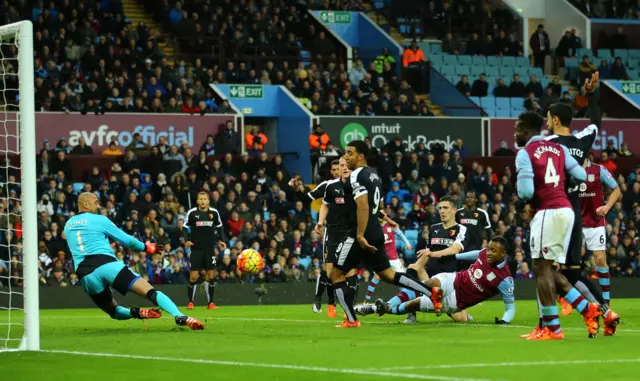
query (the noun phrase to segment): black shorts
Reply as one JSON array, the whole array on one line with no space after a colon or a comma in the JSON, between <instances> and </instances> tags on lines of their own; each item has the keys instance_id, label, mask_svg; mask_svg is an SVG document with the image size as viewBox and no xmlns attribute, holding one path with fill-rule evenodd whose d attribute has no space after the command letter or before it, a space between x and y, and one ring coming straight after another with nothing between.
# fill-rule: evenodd
<instances>
[{"instance_id":1,"label":"black shorts","mask_svg":"<svg viewBox=\"0 0 640 381\"><path fill-rule=\"evenodd\" d=\"M326 229L323 240L323 247L324 263L335 263L337 256L338 246L343 242L347 234L346 232L333 232Z\"/></svg>"},{"instance_id":2,"label":"black shorts","mask_svg":"<svg viewBox=\"0 0 640 381\"><path fill-rule=\"evenodd\" d=\"M574 212L575 216L569 244L567 251L565 266L570 267L577 266L581 266L582 260L582 252L583 242L582 227L581 212L580 208L576 209L574 204Z\"/></svg>"},{"instance_id":3,"label":"black shorts","mask_svg":"<svg viewBox=\"0 0 640 381\"><path fill-rule=\"evenodd\" d=\"M209 250L201 250L193 249L191 252L190 263L191 267L191 271L196 271L205 270L207 271L216 270L217 260L213 247Z\"/></svg>"},{"instance_id":4,"label":"black shorts","mask_svg":"<svg viewBox=\"0 0 640 381\"><path fill-rule=\"evenodd\" d=\"M347 236L338 246L335 252L336 256L333 263L338 268L346 273L355 268L361 263L372 270L377 273L381 272L391 267L385 251L384 239L376 240L368 240L369 244L376 248L376 252L368 252L363 250L355 237Z\"/></svg>"}]
</instances>

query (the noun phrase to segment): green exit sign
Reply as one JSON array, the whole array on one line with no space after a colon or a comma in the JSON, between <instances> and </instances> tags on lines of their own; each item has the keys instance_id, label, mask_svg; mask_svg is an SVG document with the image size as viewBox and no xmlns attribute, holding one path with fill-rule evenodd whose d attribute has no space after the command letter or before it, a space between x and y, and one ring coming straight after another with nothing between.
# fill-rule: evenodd
<instances>
[{"instance_id":1,"label":"green exit sign","mask_svg":"<svg viewBox=\"0 0 640 381\"><path fill-rule=\"evenodd\" d=\"M621 84L622 90L624 94L629 94L631 95L640 94L640 81L623 81Z\"/></svg>"},{"instance_id":2,"label":"green exit sign","mask_svg":"<svg viewBox=\"0 0 640 381\"><path fill-rule=\"evenodd\" d=\"M259 99L263 98L263 87L259 85L230 85L229 92L231 98L248 98Z\"/></svg>"},{"instance_id":3,"label":"green exit sign","mask_svg":"<svg viewBox=\"0 0 640 381\"><path fill-rule=\"evenodd\" d=\"M349 12L320 11L320 18L322 22L330 24L351 24L351 13Z\"/></svg>"}]
</instances>

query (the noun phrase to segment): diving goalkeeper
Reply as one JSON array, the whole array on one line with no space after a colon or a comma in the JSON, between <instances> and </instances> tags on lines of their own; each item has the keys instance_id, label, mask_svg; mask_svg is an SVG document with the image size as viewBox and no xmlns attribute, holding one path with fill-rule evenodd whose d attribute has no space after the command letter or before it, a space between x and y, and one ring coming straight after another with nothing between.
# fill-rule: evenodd
<instances>
[{"instance_id":1,"label":"diving goalkeeper","mask_svg":"<svg viewBox=\"0 0 640 381\"><path fill-rule=\"evenodd\" d=\"M163 293L154 289L150 284L128 268L125 264L118 260L114 254L108 238L111 238L136 251L144 251L152 255L156 250L156 245L152 243L143 243L121 231L106 217L96 214L100 207L98 199L93 193L82 193L78 199L78 214L70 218L66 224L64 230L69 248L72 254L76 273L85 292L89 295L96 305L112 318L117 320L140 319L153 319L161 317L160 309L146 309L135 306L131 308L120 307L112 296L111 287L123 295L130 291L148 299L154 304L173 316L177 325L186 326L194 330L204 330L204 325L196 319L186 316L180 312L174 302Z\"/></svg>"}]
</instances>

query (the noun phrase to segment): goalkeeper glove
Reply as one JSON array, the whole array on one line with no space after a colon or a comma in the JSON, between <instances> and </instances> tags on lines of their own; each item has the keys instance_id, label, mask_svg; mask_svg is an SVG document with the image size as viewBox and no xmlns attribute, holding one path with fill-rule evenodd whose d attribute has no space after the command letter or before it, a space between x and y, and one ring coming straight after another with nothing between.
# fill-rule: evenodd
<instances>
[{"instance_id":1,"label":"goalkeeper glove","mask_svg":"<svg viewBox=\"0 0 640 381\"><path fill-rule=\"evenodd\" d=\"M509 325L510 323L501 319L498 319L498 317L495 317L495 324L502 325Z\"/></svg>"},{"instance_id":2,"label":"goalkeeper glove","mask_svg":"<svg viewBox=\"0 0 640 381\"><path fill-rule=\"evenodd\" d=\"M157 248L155 243L152 243L148 241L146 242L145 243L145 249L144 251L149 254L153 254L155 253Z\"/></svg>"}]
</instances>

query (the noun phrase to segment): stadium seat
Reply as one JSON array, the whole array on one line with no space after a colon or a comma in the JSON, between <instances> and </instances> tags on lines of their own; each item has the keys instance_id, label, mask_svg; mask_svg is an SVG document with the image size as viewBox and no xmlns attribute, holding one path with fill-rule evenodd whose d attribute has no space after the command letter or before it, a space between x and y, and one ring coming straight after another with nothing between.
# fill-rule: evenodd
<instances>
[{"instance_id":1,"label":"stadium seat","mask_svg":"<svg viewBox=\"0 0 640 381\"><path fill-rule=\"evenodd\" d=\"M640 58L640 49L632 49L628 50L628 57L633 58Z\"/></svg>"},{"instance_id":2,"label":"stadium seat","mask_svg":"<svg viewBox=\"0 0 640 381\"><path fill-rule=\"evenodd\" d=\"M519 115L525 110L521 109L511 109L510 116L510 117L515 118L519 117Z\"/></svg>"},{"instance_id":3,"label":"stadium seat","mask_svg":"<svg viewBox=\"0 0 640 381\"><path fill-rule=\"evenodd\" d=\"M525 67L515 67L514 70L514 74L516 74L520 76L521 81L523 81L526 83L528 82L529 70L528 72L529 69Z\"/></svg>"},{"instance_id":4,"label":"stadium seat","mask_svg":"<svg viewBox=\"0 0 640 381\"><path fill-rule=\"evenodd\" d=\"M487 107L491 108L495 108L496 103L496 99L495 97L490 95L490 96L480 98L481 106L486 108Z\"/></svg>"},{"instance_id":5,"label":"stadium seat","mask_svg":"<svg viewBox=\"0 0 640 381\"><path fill-rule=\"evenodd\" d=\"M516 64L515 57L508 56L504 56L503 58L502 56L502 65L505 66L516 66Z\"/></svg>"},{"instance_id":6,"label":"stadium seat","mask_svg":"<svg viewBox=\"0 0 640 381\"><path fill-rule=\"evenodd\" d=\"M475 79L477 79L480 75L480 74L484 73L484 68L485 67L481 66L474 65L470 67L471 71L471 76Z\"/></svg>"},{"instance_id":7,"label":"stadium seat","mask_svg":"<svg viewBox=\"0 0 640 381\"><path fill-rule=\"evenodd\" d=\"M508 98L510 102L510 106L512 109L515 108L522 108L524 103L524 99L523 98L515 97L510 97L512 98Z\"/></svg>"},{"instance_id":8,"label":"stadium seat","mask_svg":"<svg viewBox=\"0 0 640 381\"><path fill-rule=\"evenodd\" d=\"M435 44L431 44L431 52L438 53L440 53L442 51L441 48L441 44L433 43Z\"/></svg>"},{"instance_id":9,"label":"stadium seat","mask_svg":"<svg viewBox=\"0 0 640 381\"><path fill-rule=\"evenodd\" d=\"M544 73L542 69L537 67L533 67L528 70L528 74L531 75L535 75L538 80L541 80L543 77L544 79Z\"/></svg>"},{"instance_id":10,"label":"stadium seat","mask_svg":"<svg viewBox=\"0 0 640 381\"><path fill-rule=\"evenodd\" d=\"M495 81L493 82L489 82L488 90L488 94L491 94L492 95L494 90L496 86L494 83L495 83Z\"/></svg>"},{"instance_id":11,"label":"stadium seat","mask_svg":"<svg viewBox=\"0 0 640 381\"><path fill-rule=\"evenodd\" d=\"M510 83L514 73L514 69L511 67L501 67L500 70L500 75L505 78L505 82Z\"/></svg>"},{"instance_id":12,"label":"stadium seat","mask_svg":"<svg viewBox=\"0 0 640 381\"><path fill-rule=\"evenodd\" d=\"M83 192L82 191L84 187L84 183L73 183L73 192L77 194L81 192Z\"/></svg>"},{"instance_id":13,"label":"stadium seat","mask_svg":"<svg viewBox=\"0 0 640 381\"><path fill-rule=\"evenodd\" d=\"M454 68L457 75L467 75L467 76L471 74L471 67L466 65L462 65L460 64Z\"/></svg>"},{"instance_id":14,"label":"stadium seat","mask_svg":"<svg viewBox=\"0 0 640 381\"><path fill-rule=\"evenodd\" d=\"M375 0L373 6L374 4L374 9L378 10L383 9L384 9L385 6L384 1L379 0Z\"/></svg>"},{"instance_id":15,"label":"stadium seat","mask_svg":"<svg viewBox=\"0 0 640 381\"><path fill-rule=\"evenodd\" d=\"M591 55L594 53L588 48L580 48L577 50L576 57L579 57L580 59L585 55Z\"/></svg>"},{"instance_id":16,"label":"stadium seat","mask_svg":"<svg viewBox=\"0 0 640 381\"><path fill-rule=\"evenodd\" d=\"M402 205L404 208L406 213L410 212L412 210L413 202L403 202Z\"/></svg>"},{"instance_id":17,"label":"stadium seat","mask_svg":"<svg viewBox=\"0 0 640 381\"><path fill-rule=\"evenodd\" d=\"M486 66L487 64L487 58L484 56L473 56L472 59L472 64L479 67Z\"/></svg>"},{"instance_id":18,"label":"stadium seat","mask_svg":"<svg viewBox=\"0 0 640 381\"><path fill-rule=\"evenodd\" d=\"M528 58L526 57L516 57L516 61L515 65L518 67L529 67L531 64Z\"/></svg>"},{"instance_id":19,"label":"stadium seat","mask_svg":"<svg viewBox=\"0 0 640 381\"><path fill-rule=\"evenodd\" d=\"M455 75L447 75L446 77L448 81L454 85L456 85L460 80L459 76Z\"/></svg>"},{"instance_id":20,"label":"stadium seat","mask_svg":"<svg viewBox=\"0 0 640 381\"><path fill-rule=\"evenodd\" d=\"M440 65L444 64L443 57L443 55L435 53L434 55L433 51L430 55L429 53L428 59L431 63Z\"/></svg>"},{"instance_id":21,"label":"stadium seat","mask_svg":"<svg viewBox=\"0 0 640 381\"><path fill-rule=\"evenodd\" d=\"M510 99L509 98L505 98L499 97L500 98L496 98L496 108L499 110L509 110L511 107Z\"/></svg>"},{"instance_id":22,"label":"stadium seat","mask_svg":"<svg viewBox=\"0 0 640 381\"><path fill-rule=\"evenodd\" d=\"M490 66L486 66L488 67L484 67L485 72L488 78L489 77L498 77L499 75L499 71L498 67Z\"/></svg>"},{"instance_id":23,"label":"stadium seat","mask_svg":"<svg viewBox=\"0 0 640 381\"><path fill-rule=\"evenodd\" d=\"M405 233L404 234L408 240L412 241L413 240L417 240L418 238L418 234L419 234L418 230L407 230L403 232Z\"/></svg>"},{"instance_id":24,"label":"stadium seat","mask_svg":"<svg viewBox=\"0 0 640 381\"><path fill-rule=\"evenodd\" d=\"M577 68L578 66L578 60L575 58L565 58L564 60L564 64L566 68Z\"/></svg>"},{"instance_id":25,"label":"stadium seat","mask_svg":"<svg viewBox=\"0 0 640 381\"><path fill-rule=\"evenodd\" d=\"M611 50L607 48L599 48L601 49L597 49L597 53L598 57L604 58L605 57L611 57Z\"/></svg>"},{"instance_id":26,"label":"stadium seat","mask_svg":"<svg viewBox=\"0 0 640 381\"><path fill-rule=\"evenodd\" d=\"M509 109L497 109L496 112L495 117L502 118L509 118L511 117L511 113Z\"/></svg>"},{"instance_id":27,"label":"stadium seat","mask_svg":"<svg viewBox=\"0 0 640 381\"><path fill-rule=\"evenodd\" d=\"M306 256L308 257L298 257L299 259L299 263L302 267L306 269L307 268L311 265L312 260L311 256Z\"/></svg>"},{"instance_id":28,"label":"stadium seat","mask_svg":"<svg viewBox=\"0 0 640 381\"><path fill-rule=\"evenodd\" d=\"M458 59L458 64L463 65L472 65L472 56L466 55L460 55L456 58Z\"/></svg>"},{"instance_id":29,"label":"stadium seat","mask_svg":"<svg viewBox=\"0 0 640 381\"><path fill-rule=\"evenodd\" d=\"M313 221L317 221L318 219L318 212L312 209L311 212L311 214Z\"/></svg>"},{"instance_id":30,"label":"stadium seat","mask_svg":"<svg viewBox=\"0 0 640 381\"><path fill-rule=\"evenodd\" d=\"M620 57L624 60L629 57L629 53L631 52L626 49L614 49L614 57ZM599 53L598 55L600 55Z\"/></svg>"},{"instance_id":31,"label":"stadium seat","mask_svg":"<svg viewBox=\"0 0 640 381\"><path fill-rule=\"evenodd\" d=\"M469 97L471 101L475 103L476 105L481 106L481 100L480 100L481 98L476 96L473 96Z\"/></svg>"},{"instance_id":32,"label":"stadium seat","mask_svg":"<svg viewBox=\"0 0 640 381\"><path fill-rule=\"evenodd\" d=\"M491 56L487 57L487 65L495 67L500 67L502 64L500 57L496 56Z\"/></svg>"},{"instance_id":33,"label":"stadium seat","mask_svg":"<svg viewBox=\"0 0 640 381\"><path fill-rule=\"evenodd\" d=\"M409 33L409 30L408 25L399 23L398 28L399 26L399 32L404 35Z\"/></svg>"},{"instance_id":34,"label":"stadium seat","mask_svg":"<svg viewBox=\"0 0 640 381\"><path fill-rule=\"evenodd\" d=\"M451 65L454 66L458 65L457 57L454 55L447 54L443 56L443 63L447 65Z\"/></svg>"}]
</instances>

